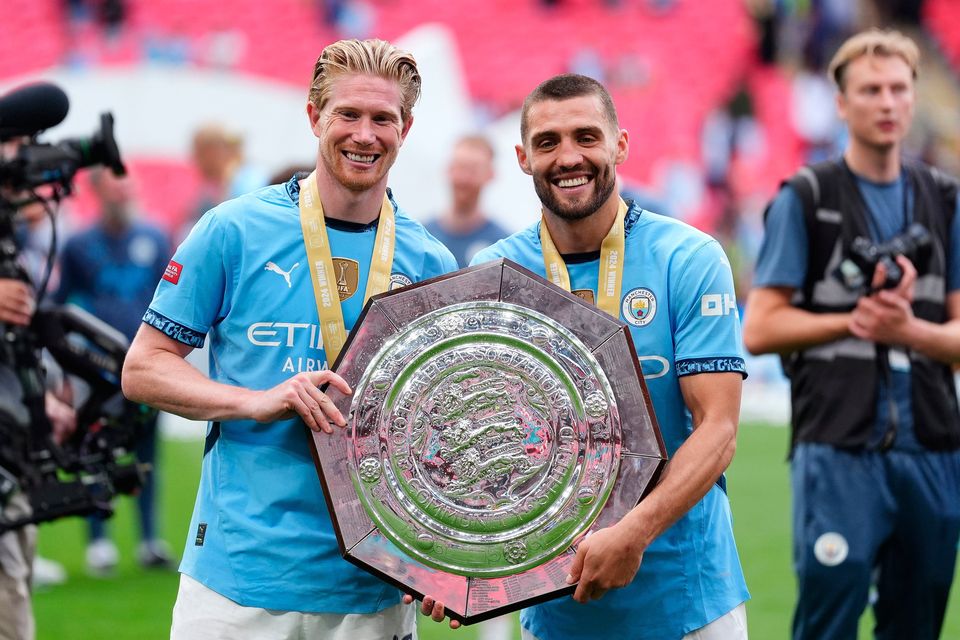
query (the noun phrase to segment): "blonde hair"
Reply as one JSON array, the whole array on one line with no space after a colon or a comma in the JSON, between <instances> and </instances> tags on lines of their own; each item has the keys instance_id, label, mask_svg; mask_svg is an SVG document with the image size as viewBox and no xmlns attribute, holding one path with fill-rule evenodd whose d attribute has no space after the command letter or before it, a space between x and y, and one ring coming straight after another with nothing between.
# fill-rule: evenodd
<instances>
[{"instance_id":1,"label":"blonde hair","mask_svg":"<svg viewBox=\"0 0 960 640\"><path fill-rule=\"evenodd\" d=\"M829 65L828 74L839 90L843 92L845 88L845 71L850 63L863 56L897 56L904 60L910 68L914 79L918 77L920 53L916 43L910 38L895 30L882 30L874 28L854 35L843 43L835 54Z\"/></svg>"},{"instance_id":2,"label":"blonde hair","mask_svg":"<svg viewBox=\"0 0 960 640\"><path fill-rule=\"evenodd\" d=\"M308 98L318 109L322 109L329 98L333 81L339 76L350 73L371 75L398 82L401 94L401 116L405 123L412 117L413 107L420 95L421 87L421 79L415 59L410 53L399 49L384 40L376 39L360 40L352 39L338 41L324 48L316 62Z\"/></svg>"}]
</instances>

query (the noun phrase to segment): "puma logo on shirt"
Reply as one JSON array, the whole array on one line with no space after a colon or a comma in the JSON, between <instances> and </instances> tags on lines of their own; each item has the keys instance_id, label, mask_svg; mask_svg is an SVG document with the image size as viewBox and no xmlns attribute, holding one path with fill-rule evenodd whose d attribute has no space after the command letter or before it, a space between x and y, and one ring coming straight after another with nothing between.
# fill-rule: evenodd
<instances>
[{"instance_id":1,"label":"puma logo on shirt","mask_svg":"<svg viewBox=\"0 0 960 640\"><path fill-rule=\"evenodd\" d=\"M290 275L294 269L295 269L299 266L299 262L295 263L289 270L285 271L275 263L271 261L267 261L265 268L266 271L270 271L282 276L286 282L288 288L292 288Z\"/></svg>"}]
</instances>

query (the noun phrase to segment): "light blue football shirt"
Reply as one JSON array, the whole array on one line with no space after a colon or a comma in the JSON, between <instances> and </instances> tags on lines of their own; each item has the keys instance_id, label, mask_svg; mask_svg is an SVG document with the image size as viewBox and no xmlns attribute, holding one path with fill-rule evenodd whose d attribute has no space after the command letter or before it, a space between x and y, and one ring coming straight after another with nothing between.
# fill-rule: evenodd
<instances>
[{"instance_id":1,"label":"light blue football shirt","mask_svg":"<svg viewBox=\"0 0 960 640\"><path fill-rule=\"evenodd\" d=\"M209 424L199 490L180 571L241 605L280 610L335 613L371 613L399 603L399 591L341 558L310 449L305 425L299 418L261 424L248 419ZM265 390L300 372L327 368L300 225L298 184L294 178L285 185L272 185L223 204L206 213L176 252L143 320L183 343L200 347L205 336L210 339L210 377L220 383ZM353 327L364 304L364 293L377 225L345 225L328 220L328 233L339 283L349 295L341 304L347 329ZM391 288L426 279L457 269L451 253L395 205L396 235Z\"/></svg>"},{"instance_id":2,"label":"light blue football shirt","mask_svg":"<svg viewBox=\"0 0 960 640\"><path fill-rule=\"evenodd\" d=\"M626 220L626 242L620 320L628 323L667 449L671 456L692 432L692 421L681 394L678 377L700 373L732 371L745 374L740 325L730 265L717 241L679 221L646 211L631 203ZM601 599L582 606L568 596L526 609L521 616L522 625L542 640L600 638L677 639L721 616L749 598L735 546L729 504L725 492L717 485L673 526L656 539L646 551L636 578L626 588L610 591ZM538 223L477 254L473 265L505 256L541 276L545 276ZM590 290L596 300L600 256L596 255L585 261L567 260L572 290Z\"/></svg>"}]
</instances>

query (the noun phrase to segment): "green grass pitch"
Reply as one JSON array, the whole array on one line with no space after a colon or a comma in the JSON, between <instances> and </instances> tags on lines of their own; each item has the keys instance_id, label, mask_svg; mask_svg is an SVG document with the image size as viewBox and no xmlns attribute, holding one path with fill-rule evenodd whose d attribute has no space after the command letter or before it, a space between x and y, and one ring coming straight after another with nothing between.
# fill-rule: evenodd
<instances>
[{"instance_id":1,"label":"green grass pitch","mask_svg":"<svg viewBox=\"0 0 960 640\"><path fill-rule=\"evenodd\" d=\"M79 519L69 519L41 527L40 553L63 563L69 572L69 583L37 592L34 599L39 640L84 640L106 638L113 640L147 640L168 638L170 614L177 587L177 574L141 570L133 559L137 530L130 498L122 498L110 527L121 550L122 560L116 577L98 580L85 575L83 568L85 526ZM736 458L727 476L735 523L736 537L752 598L747 607L750 637L761 640L788 638L795 587L790 565L789 493L786 461L787 430L761 425L745 425L741 428ZM202 443L165 441L161 450L162 534L176 551L182 548L197 486ZM422 619L419 632L422 640L449 638L472 640L477 637L476 629L469 627L455 631ZM956 578L942 638L960 638L960 587ZM871 617L868 613L862 620L860 638L870 638Z\"/></svg>"}]
</instances>

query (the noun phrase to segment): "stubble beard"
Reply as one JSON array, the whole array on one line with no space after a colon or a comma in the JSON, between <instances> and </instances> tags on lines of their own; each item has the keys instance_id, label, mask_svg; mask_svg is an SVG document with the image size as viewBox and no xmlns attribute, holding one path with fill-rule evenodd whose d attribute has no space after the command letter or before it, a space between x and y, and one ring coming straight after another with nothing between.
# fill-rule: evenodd
<instances>
[{"instance_id":1,"label":"stubble beard","mask_svg":"<svg viewBox=\"0 0 960 640\"><path fill-rule=\"evenodd\" d=\"M373 172L356 175L347 168L347 162L338 149L334 149L332 155L325 150L321 152L321 160L324 164L328 173L332 177L346 189L356 193L362 193L376 186L387 172ZM377 163L384 162L386 158L382 154Z\"/></svg>"},{"instance_id":2,"label":"stubble beard","mask_svg":"<svg viewBox=\"0 0 960 640\"><path fill-rule=\"evenodd\" d=\"M595 173L593 195L582 203L575 203L571 205L564 204L553 192L551 178L534 176L534 187L543 207L562 219L569 221L575 221L584 219L594 214L612 194L616 186L616 182L612 175L612 168L608 166Z\"/></svg>"}]
</instances>

